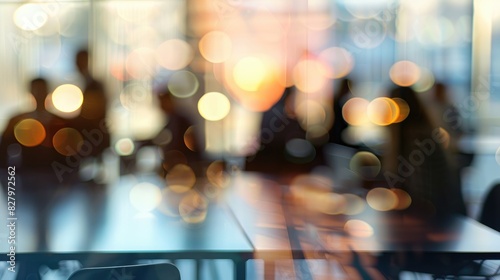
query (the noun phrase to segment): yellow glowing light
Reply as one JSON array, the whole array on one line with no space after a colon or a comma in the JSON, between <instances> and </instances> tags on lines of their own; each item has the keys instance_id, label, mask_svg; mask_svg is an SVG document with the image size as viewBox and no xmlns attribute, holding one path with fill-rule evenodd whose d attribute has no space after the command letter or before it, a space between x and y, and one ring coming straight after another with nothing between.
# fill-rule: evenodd
<instances>
[{"instance_id":1,"label":"yellow glowing light","mask_svg":"<svg viewBox=\"0 0 500 280\"><path fill-rule=\"evenodd\" d=\"M344 226L344 230L350 235L356 237L365 238L369 237L373 235L373 227L366 222L361 220L354 219L350 219L352 220L347 221Z\"/></svg>"},{"instance_id":2,"label":"yellow glowing light","mask_svg":"<svg viewBox=\"0 0 500 280\"><path fill-rule=\"evenodd\" d=\"M322 89L327 85L328 79L323 74L327 72L324 64L317 60L311 59L304 59L297 63L293 70L293 77L296 87L300 90L306 93L314 93Z\"/></svg>"},{"instance_id":3,"label":"yellow glowing light","mask_svg":"<svg viewBox=\"0 0 500 280\"><path fill-rule=\"evenodd\" d=\"M389 74L392 81L397 85L406 87L414 85L420 78L420 69L418 65L413 62L409 61L399 61L394 64L391 68Z\"/></svg>"},{"instance_id":4,"label":"yellow glowing light","mask_svg":"<svg viewBox=\"0 0 500 280\"><path fill-rule=\"evenodd\" d=\"M382 126L386 126L392 123L400 116L399 107L397 103L393 100L389 98L385 97L381 97L373 100L369 104L367 109L367 113L368 117L372 123Z\"/></svg>"},{"instance_id":5,"label":"yellow glowing light","mask_svg":"<svg viewBox=\"0 0 500 280\"><path fill-rule=\"evenodd\" d=\"M69 156L77 154L80 150L84 142L83 137L76 129L72 128L62 128L55 133L52 140L53 145L57 152L65 156Z\"/></svg>"},{"instance_id":6,"label":"yellow glowing light","mask_svg":"<svg viewBox=\"0 0 500 280\"><path fill-rule=\"evenodd\" d=\"M399 109L399 113L398 117L394 120L394 123L398 123L403 121L409 115L410 111L409 105L408 105L406 101L400 98L393 98L393 100L397 105Z\"/></svg>"},{"instance_id":7,"label":"yellow glowing light","mask_svg":"<svg viewBox=\"0 0 500 280\"><path fill-rule=\"evenodd\" d=\"M187 223L201 223L206 219L208 206L208 200L196 191L191 191L185 195L182 199L179 206L179 213L183 220Z\"/></svg>"},{"instance_id":8,"label":"yellow glowing light","mask_svg":"<svg viewBox=\"0 0 500 280\"><path fill-rule=\"evenodd\" d=\"M24 146L29 147L33 147L39 145L44 141L46 136L46 132L44 126L38 121L34 119L24 119L16 124L14 128L14 135L17 141Z\"/></svg>"},{"instance_id":9,"label":"yellow glowing light","mask_svg":"<svg viewBox=\"0 0 500 280\"><path fill-rule=\"evenodd\" d=\"M242 89L248 91L257 91L263 82L266 75L266 69L264 64L260 58L254 57L245 57L237 62L234 68L233 73L233 77L237 85Z\"/></svg>"},{"instance_id":10,"label":"yellow glowing light","mask_svg":"<svg viewBox=\"0 0 500 280\"><path fill-rule=\"evenodd\" d=\"M230 37L225 33L221 31L211 31L206 34L200 39L199 46L200 52L203 57L208 61L214 63L220 63L225 61L229 59L231 55L232 47L232 42Z\"/></svg>"},{"instance_id":11,"label":"yellow glowing light","mask_svg":"<svg viewBox=\"0 0 500 280\"><path fill-rule=\"evenodd\" d=\"M216 121L221 120L226 117L229 113L231 107L229 99L223 94L218 92L209 92L204 95L199 99L198 104L198 110L201 116L205 119L211 121Z\"/></svg>"},{"instance_id":12,"label":"yellow glowing light","mask_svg":"<svg viewBox=\"0 0 500 280\"><path fill-rule=\"evenodd\" d=\"M165 68L171 70L178 70L183 68L187 66L192 60L194 56L194 53L190 45L186 42L182 40L178 39L172 39L164 42L157 48L156 53L156 57L160 65Z\"/></svg>"},{"instance_id":13,"label":"yellow glowing light","mask_svg":"<svg viewBox=\"0 0 500 280\"><path fill-rule=\"evenodd\" d=\"M127 73L132 77L136 79L146 79L154 75L156 70L156 59L154 50L147 48L138 48L129 53L126 59L126 63L125 65Z\"/></svg>"},{"instance_id":14,"label":"yellow glowing light","mask_svg":"<svg viewBox=\"0 0 500 280\"><path fill-rule=\"evenodd\" d=\"M172 191L176 193L181 193L189 191L193 187L196 182L196 177L194 171L188 165L182 164L177 164L171 168L166 176L166 183L168 188Z\"/></svg>"},{"instance_id":15,"label":"yellow glowing light","mask_svg":"<svg viewBox=\"0 0 500 280\"><path fill-rule=\"evenodd\" d=\"M150 183L144 182L136 185L131 189L129 195L129 199L132 205L136 209L141 212L148 212L154 210L160 203L162 199L162 193L159 187Z\"/></svg>"},{"instance_id":16,"label":"yellow glowing light","mask_svg":"<svg viewBox=\"0 0 500 280\"><path fill-rule=\"evenodd\" d=\"M214 64L214 70L222 75L218 78L226 85L229 94L240 104L248 110L261 112L267 110L278 101L284 92L284 87L279 83L279 78L283 69L280 68L280 62L274 57L270 57L265 55L257 54L258 55L248 57L235 61L231 61L224 63L224 67L218 64ZM244 65L255 66L262 69L266 73L248 73L248 78L243 75L250 70L243 67ZM240 70L235 70L237 65Z\"/></svg>"},{"instance_id":17,"label":"yellow glowing light","mask_svg":"<svg viewBox=\"0 0 500 280\"><path fill-rule=\"evenodd\" d=\"M360 126L368 123L367 109L369 105L369 101L365 99L357 97L355 97L348 100L344 105L342 109L342 115L345 120L351 125L356 126Z\"/></svg>"},{"instance_id":18,"label":"yellow glowing light","mask_svg":"<svg viewBox=\"0 0 500 280\"><path fill-rule=\"evenodd\" d=\"M375 178L379 173L381 169L381 163L379 159L373 153L364 151L360 151L353 156L350 161L350 169L364 178Z\"/></svg>"},{"instance_id":19,"label":"yellow glowing light","mask_svg":"<svg viewBox=\"0 0 500 280\"><path fill-rule=\"evenodd\" d=\"M196 76L192 72L188 71L177 71L171 76L168 82L168 88L171 93L175 96L179 98L187 98L193 96L197 91L199 87L199 82Z\"/></svg>"},{"instance_id":20,"label":"yellow glowing light","mask_svg":"<svg viewBox=\"0 0 500 280\"><path fill-rule=\"evenodd\" d=\"M21 29L27 31L34 31L39 29L45 25L49 19L49 15L44 11L44 7L40 4L28 3L22 5L16 9L13 16L13 20L16 26Z\"/></svg>"},{"instance_id":21,"label":"yellow glowing light","mask_svg":"<svg viewBox=\"0 0 500 280\"><path fill-rule=\"evenodd\" d=\"M122 156L126 156L130 155L134 152L135 148L134 142L129 138L121 138L123 139L119 139L115 144L115 150L118 155Z\"/></svg>"},{"instance_id":22,"label":"yellow glowing light","mask_svg":"<svg viewBox=\"0 0 500 280\"><path fill-rule=\"evenodd\" d=\"M376 210L381 211L388 211L394 209L398 206L398 198L394 192L389 189L383 188L374 188L368 192L367 197L367 202L369 206Z\"/></svg>"},{"instance_id":23,"label":"yellow glowing light","mask_svg":"<svg viewBox=\"0 0 500 280\"><path fill-rule=\"evenodd\" d=\"M394 209L398 210L402 210L407 208L411 205L412 201L411 196L405 191L401 189L399 189L395 188L397 189L392 189L392 192L396 195L398 203L397 204L394 208Z\"/></svg>"},{"instance_id":24,"label":"yellow glowing light","mask_svg":"<svg viewBox=\"0 0 500 280\"><path fill-rule=\"evenodd\" d=\"M60 111L66 113L73 112L80 109L84 99L82 91L77 86L70 84L65 84L56 88L52 94L52 102L55 108Z\"/></svg>"},{"instance_id":25,"label":"yellow glowing light","mask_svg":"<svg viewBox=\"0 0 500 280\"><path fill-rule=\"evenodd\" d=\"M352 70L354 66L354 59L350 52L343 48L337 47L334 47L323 50L318 57L320 61L324 63L325 67L322 68L324 71L323 75L327 77L332 79L336 79L344 77L349 74Z\"/></svg>"}]
</instances>

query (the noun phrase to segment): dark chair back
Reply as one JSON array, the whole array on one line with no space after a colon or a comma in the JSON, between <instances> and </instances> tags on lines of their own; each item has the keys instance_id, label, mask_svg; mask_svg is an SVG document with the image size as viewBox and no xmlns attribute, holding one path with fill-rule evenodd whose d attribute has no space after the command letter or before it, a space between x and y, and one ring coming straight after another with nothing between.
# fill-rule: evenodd
<instances>
[{"instance_id":1,"label":"dark chair back","mask_svg":"<svg viewBox=\"0 0 500 280\"><path fill-rule=\"evenodd\" d=\"M500 183L498 183L492 187L487 195L483 205L482 210L480 217L479 222L500 232Z\"/></svg>"},{"instance_id":2,"label":"dark chair back","mask_svg":"<svg viewBox=\"0 0 500 280\"><path fill-rule=\"evenodd\" d=\"M135 265L125 266L103 267L81 269L71 275L68 280L95 280L99 279L108 280L120 280L124 279L145 280L180 280L180 273L176 266L168 263L161 263L159 264Z\"/></svg>"}]
</instances>

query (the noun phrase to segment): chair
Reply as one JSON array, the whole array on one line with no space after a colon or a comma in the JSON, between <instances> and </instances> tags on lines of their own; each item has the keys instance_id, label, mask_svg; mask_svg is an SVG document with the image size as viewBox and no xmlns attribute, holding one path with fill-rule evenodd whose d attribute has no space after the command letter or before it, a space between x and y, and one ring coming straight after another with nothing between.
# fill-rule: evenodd
<instances>
[{"instance_id":1,"label":"chair","mask_svg":"<svg viewBox=\"0 0 500 280\"><path fill-rule=\"evenodd\" d=\"M500 183L498 183L492 187L487 195L483 205L481 214L479 218L479 222L495 230L500 231Z\"/></svg>"},{"instance_id":2,"label":"chair","mask_svg":"<svg viewBox=\"0 0 500 280\"><path fill-rule=\"evenodd\" d=\"M115 280L179 280L181 279L179 271L173 264L165 263L161 263L159 264L133 265L125 266L102 267L81 269L73 273L68 280L94 280L98 279Z\"/></svg>"}]
</instances>

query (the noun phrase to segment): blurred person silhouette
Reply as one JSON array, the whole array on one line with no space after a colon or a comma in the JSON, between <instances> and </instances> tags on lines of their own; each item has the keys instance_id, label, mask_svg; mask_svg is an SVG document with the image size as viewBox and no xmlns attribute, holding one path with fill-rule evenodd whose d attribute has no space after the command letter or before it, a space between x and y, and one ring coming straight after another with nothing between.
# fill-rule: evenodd
<instances>
[{"instance_id":1,"label":"blurred person silhouette","mask_svg":"<svg viewBox=\"0 0 500 280\"><path fill-rule=\"evenodd\" d=\"M257 151L254 155L248 157L246 161L246 170L258 172L286 179L288 176L292 176L297 174L310 172L317 162L318 158L316 148L310 141L306 140L306 133L300 125L295 112L295 87L287 87L280 100L270 109L265 112L262 117L260 131L259 147Z\"/></svg>"},{"instance_id":2,"label":"blurred person silhouette","mask_svg":"<svg viewBox=\"0 0 500 280\"><path fill-rule=\"evenodd\" d=\"M75 56L75 65L83 80L82 92L84 97L79 116L74 119L72 125L83 134L86 139L92 144L92 149L88 156L96 158L100 163L102 154L110 145L110 136L106 120L108 102L104 85L99 81L94 78L91 72L89 63L91 58L88 50L84 49L77 52Z\"/></svg>"},{"instance_id":3,"label":"blurred person silhouette","mask_svg":"<svg viewBox=\"0 0 500 280\"><path fill-rule=\"evenodd\" d=\"M456 161L457 162L459 171L471 164L474 157L474 154L470 148L464 147L460 144L460 141L465 134L465 123L457 107L451 102L449 88L446 84L440 82L435 84L431 91L430 107L432 110L435 118L438 122L439 126L446 130L449 133L450 137L449 149Z\"/></svg>"},{"instance_id":4,"label":"blurred person silhouette","mask_svg":"<svg viewBox=\"0 0 500 280\"><path fill-rule=\"evenodd\" d=\"M410 208L414 209L416 214L425 217L443 218L449 215L458 214L466 215L466 210L456 165L453 161L449 149L450 135L444 131L432 117L431 113L425 108L415 91L408 87L396 87L391 94L392 98L401 98L408 104L409 114L403 121L389 125L389 139L384 161L385 171L384 176L390 187L397 187L406 190L412 198L412 204Z\"/></svg>"},{"instance_id":5,"label":"blurred person silhouette","mask_svg":"<svg viewBox=\"0 0 500 280\"><path fill-rule=\"evenodd\" d=\"M352 82L349 78L345 78L340 81L338 92L333 99L333 105L334 119L332 127L329 132L329 136L330 142L341 145L346 146L353 146L344 140L345 136L344 133L349 126L349 125L344 118L342 113L342 109L344 105L352 96L350 89Z\"/></svg>"},{"instance_id":6,"label":"blurred person silhouette","mask_svg":"<svg viewBox=\"0 0 500 280\"><path fill-rule=\"evenodd\" d=\"M410 216L412 221L426 221L421 226L425 228L427 223L445 227L453 215L466 215L466 210L455 166L449 152L449 135L444 132L433 118L432 114L419 98L414 90L409 87L398 86L391 91L390 98L400 98L406 102L409 108L409 112L405 119L397 123L393 123L388 126L388 138L386 150L383 156L383 176L387 185L391 188L401 188L411 196L411 205L401 213ZM426 236L416 236L407 242L409 251L397 253L385 253L379 256L379 270L388 277L392 279L399 279L399 270L420 271L425 271L431 267L439 268L446 265L446 258L436 255L419 252L419 247L425 243Z\"/></svg>"},{"instance_id":7,"label":"blurred person silhouette","mask_svg":"<svg viewBox=\"0 0 500 280\"><path fill-rule=\"evenodd\" d=\"M49 92L47 82L42 78L35 78L30 83L31 92L36 102L36 110L14 116L9 121L5 130L2 135L0 146L1 168L15 168L15 179L7 183L6 178L2 175L2 184L5 191L8 186L15 187L15 193L16 205L23 205L17 209L20 227L24 221L31 221L27 227L33 227L34 235L37 239L35 251L43 251L48 249L48 242L47 233L49 222L49 216L56 202L66 190L51 166L56 161L63 161L63 156L57 152L53 145L53 136L59 129L64 127L66 122L62 119L46 110L44 104Z\"/></svg>"},{"instance_id":8,"label":"blurred person silhouette","mask_svg":"<svg viewBox=\"0 0 500 280\"><path fill-rule=\"evenodd\" d=\"M167 87L162 87L157 93L159 104L167 119L167 123L152 141L156 145L162 148L162 166L161 175L165 176L175 167L180 164L189 166L197 177L202 176L204 143L203 138L199 136L197 126L186 116L181 113L180 104L176 103L176 98L170 92Z\"/></svg>"}]
</instances>

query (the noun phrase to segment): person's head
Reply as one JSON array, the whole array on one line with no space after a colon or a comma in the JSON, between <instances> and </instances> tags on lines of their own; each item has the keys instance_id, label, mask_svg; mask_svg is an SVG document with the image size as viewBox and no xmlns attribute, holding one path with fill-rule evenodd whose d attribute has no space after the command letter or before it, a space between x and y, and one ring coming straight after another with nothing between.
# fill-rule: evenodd
<instances>
[{"instance_id":1,"label":"person's head","mask_svg":"<svg viewBox=\"0 0 500 280\"><path fill-rule=\"evenodd\" d=\"M86 74L88 74L89 70L89 54L87 50L82 50L78 51L75 57L75 63L77 68L79 72L85 75Z\"/></svg>"},{"instance_id":2,"label":"person's head","mask_svg":"<svg viewBox=\"0 0 500 280\"><path fill-rule=\"evenodd\" d=\"M36 102L37 106L37 110L44 110L45 108L45 101L49 93L48 89L48 85L46 80L42 78L34 78L30 83L30 91L34 98Z\"/></svg>"},{"instance_id":3,"label":"person's head","mask_svg":"<svg viewBox=\"0 0 500 280\"><path fill-rule=\"evenodd\" d=\"M437 101L441 103L445 103L448 101L446 85L442 83L436 83L434 87L434 99Z\"/></svg>"}]
</instances>

